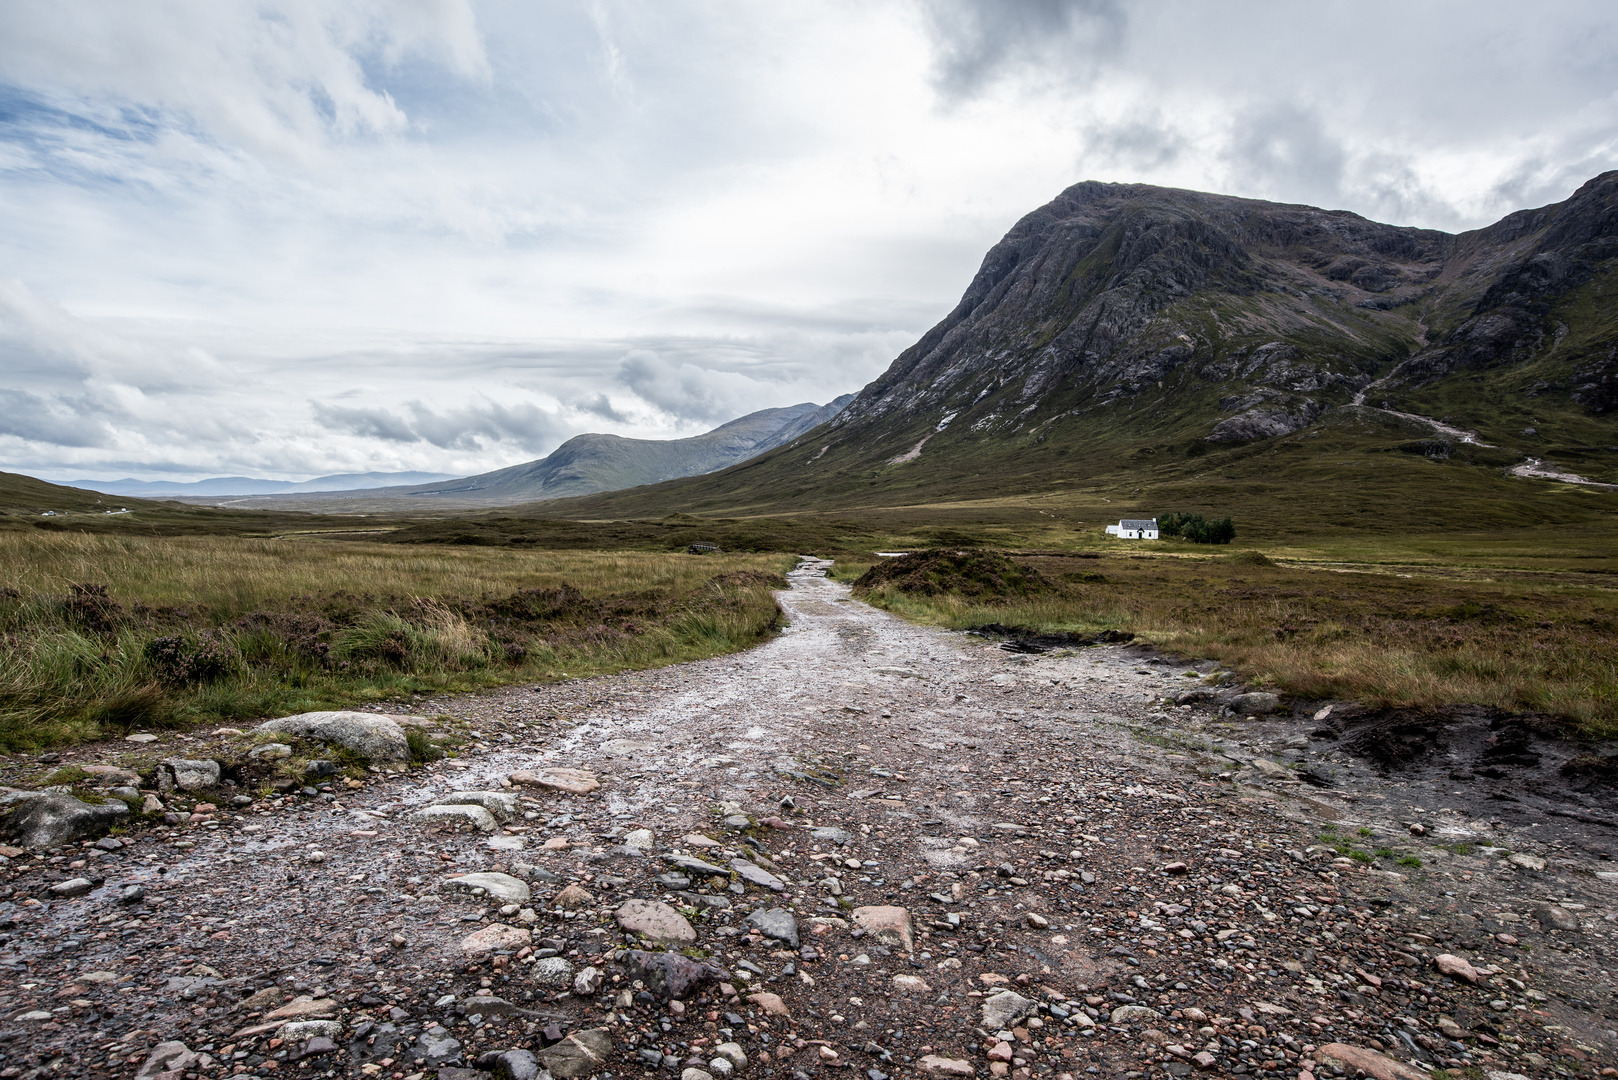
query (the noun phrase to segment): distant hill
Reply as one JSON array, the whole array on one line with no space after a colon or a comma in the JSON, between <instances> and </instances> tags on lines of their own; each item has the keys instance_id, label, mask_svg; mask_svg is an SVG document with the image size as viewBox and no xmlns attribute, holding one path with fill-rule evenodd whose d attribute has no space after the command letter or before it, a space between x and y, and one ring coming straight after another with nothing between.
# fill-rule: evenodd
<instances>
[{"instance_id":1,"label":"distant hill","mask_svg":"<svg viewBox=\"0 0 1618 1080\"><path fill-rule=\"evenodd\" d=\"M714 471L785 444L834 418L854 397L847 394L823 406L809 403L754 412L698 436L671 440L632 439L608 434L583 434L570 439L545 458L470 477L359 490L292 493L221 500L188 495L183 501L263 508L383 512L495 507L627 488Z\"/></svg>"},{"instance_id":2,"label":"distant hill","mask_svg":"<svg viewBox=\"0 0 1618 1080\"><path fill-rule=\"evenodd\" d=\"M244 477L219 477L190 482L162 481L143 481L130 478L106 481L84 479L68 482L68 486L102 493L150 498L168 498L178 496L212 496L286 494L314 491L337 491L414 484L429 484L454 479L452 474L417 472L370 472L328 475L301 482L281 481Z\"/></svg>"},{"instance_id":3,"label":"distant hill","mask_svg":"<svg viewBox=\"0 0 1618 1080\"><path fill-rule=\"evenodd\" d=\"M1352 213L1141 185L1082 182L1019 221L989 252L958 305L813 438L709 475L549 505L542 512L582 517L829 509L1091 491L1095 503L1119 512L1266 504L1282 519L1303 507L1332 519L1435 527L1434 513L1453 523L1510 517L1515 494L1547 487L1522 471L1560 472L1618 482L1618 171L1590 180L1565 202L1511 214L1492 226L1459 235L1376 223ZM1560 484L1566 510L1615 502L1612 492Z\"/></svg>"}]
</instances>

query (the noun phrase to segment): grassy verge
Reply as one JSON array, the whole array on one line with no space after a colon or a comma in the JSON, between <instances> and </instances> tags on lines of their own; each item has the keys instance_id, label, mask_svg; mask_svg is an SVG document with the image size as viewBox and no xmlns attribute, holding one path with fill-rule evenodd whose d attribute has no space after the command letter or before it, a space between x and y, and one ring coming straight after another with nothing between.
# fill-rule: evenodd
<instances>
[{"instance_id":1,"label":"grassy verge","mask_svg":"<svg viewBox=\"0 0 1618 1080\"><path fill-rule=\"evenodd\" d=\"M1052 631L1126 630L1167 650L1218 660L1263 685L1303 697L1356 700L1372 706L1433 707L1462 703L1553 714L1573 720L1590 737L1618 735L1618 594L1608 577L1567 571L1469 571L1447 566L1407 566L1345 571L1340 565L1277 563L1253 551L1214 554L1121 554L1096 557L1034 556L1015 560L1045 583L1018 596L963 595L972 588L918 590L897 582L874 582L857 590L865 599L913 621L958 628L994 623ZM839 563L836 576L848 581L866 567Z\"/></svg>"},{"instance_id":2,"label":"grassy verge","mask_svg":"<svg viewBox=\"0 0 1618 1080\"><path fill-rule=\"evenodd\" d=\"M149 538L41 532L0 533L0 746L10 749L96 738L111 729L233 721L451 690L465 690L671 663L745 648L773 631L779 612L770 594L794 560L790 556L556 552L258 540L223 537Z\"/></svg>"}]
</instances>

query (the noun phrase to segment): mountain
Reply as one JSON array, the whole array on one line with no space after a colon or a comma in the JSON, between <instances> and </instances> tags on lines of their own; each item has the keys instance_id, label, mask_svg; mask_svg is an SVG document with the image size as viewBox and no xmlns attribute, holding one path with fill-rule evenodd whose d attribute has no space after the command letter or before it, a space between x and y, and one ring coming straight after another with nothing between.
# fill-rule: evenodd
<instances>
[{"instance_id":1,"label":"mountain","mask_svg":"<svg viewBox=\"0 0 1618 1080\"><path fill-rule=\"evenodd\" d=\"M1364 513L1392 493L1451 502L1441 486L1460 483L1486 504L1527 489L1508 469L1558 471L1618 481L1618 172L1587 182L1565 202L1517 212L1486 228L1459 234L1380 224L1352 213L1141 185L1081 182L1021 220L990 250L955 310L902 354L817 436L701 478L554 505L546 513L640 515L684 510L751 512L1003 497L1060 486L1216 504L1221 486L1259 485L1275 500L1296 499L1299 482L1357 491L1344 512Z\"/></svg>"},{"instance_id":2,"label":"mountain","mask_svg":"<svg viewBox=\"0 0 1618 1080\"><path fill-rule=\"evenodd\" d=\"M281 481L243 477L219 477L190 482L162 481L142 481L131 478L110 481L78 480L68 482L67 486L103 493L151 498L166 498L176 496L211 496L285 494L315 491L338 491L410 484L428 484L454 479L452 474L417 472L371 472L327 475L300 482Z\"/></svg>"},{"instance_id":3,"label":"mountain","mask_svg":"<svg viewBox=\"0 0 1618 1080\"><path fill-rule=\"evenodd\" d=\"M700 435L676 440L643 440L607 434L583 434L568 440L546 457L488 473L421 484L391 486L360 491L323 491L230 500L233 506L297 509L390 511L495 507L621 489L714 471L782 445L835 417L854 397L847 394L823 406L809 403L754 412Z\"/></svg>"}]
</instances>

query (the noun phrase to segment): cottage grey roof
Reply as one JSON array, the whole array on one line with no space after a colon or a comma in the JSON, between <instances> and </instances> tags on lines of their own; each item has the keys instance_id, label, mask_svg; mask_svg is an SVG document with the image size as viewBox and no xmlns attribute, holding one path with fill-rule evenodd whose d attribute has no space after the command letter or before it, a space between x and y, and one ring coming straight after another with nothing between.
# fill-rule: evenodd
<instances>
[{"instance_id":1,"label":"cottage grey roof","mask_svg":"<svg viewBox=\"0 0 1618 1080\"><path fill-rule=\"evenodd\" d=\"M1120 522L1120 528L1127 529L1154 529L1158 526L1156 519L1122 519Z\"/></svg>"}]
</instances>

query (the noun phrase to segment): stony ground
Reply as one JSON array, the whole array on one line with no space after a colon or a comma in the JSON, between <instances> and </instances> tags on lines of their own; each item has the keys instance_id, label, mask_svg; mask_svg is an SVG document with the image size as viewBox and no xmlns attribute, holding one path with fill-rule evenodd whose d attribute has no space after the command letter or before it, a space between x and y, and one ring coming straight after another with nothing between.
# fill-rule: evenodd
<instances>
[{"instance_id":1,"label":"stony ground","mask_svg":"<svg viewBox=\"0 0 1618 1080\"><path fill-rule=\"evenodd\" d=\"M436 717L464 742L458 756L418 770L268 797L256 787L164 798L174 825L135 825L116 843L40 855L7 848L0 874L0 1077L355 1075L398 1079L528 1074L534 1051L556 1076L812 1077L1033 1076L1422 1076L1449 1067L1468 1077L1617 1075L1611 975L1617 866L1560 848L1547 830L1512 828L1447 810L1442 789L1410 787L1366 769L1317 736L1310 718L1220 719L1207 704L1166 709L1163 696L1215 672L1121 646L1021 657L974 638L912 627L854 601L807 562L781 597L791 624L777 640L745 654L643 673L392 708ZM455 791L503 792L517 811L493 832L410 816ZM65 761L117 763L126 752L194 758L226 754L233 736L167 736L154 746L100 745L62 754ZM601 788L578 796L509 780L551 766L593 772ZM32 757L4 763L7 784L36 779L45 770ZM492 880L483 892L445 883L474 871L510 875ZM1300 784L1295 764L1335 773L1331 788ZM51 887L88 878L83 896Z\"/></svg>"}]
</instances>

